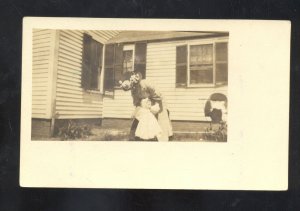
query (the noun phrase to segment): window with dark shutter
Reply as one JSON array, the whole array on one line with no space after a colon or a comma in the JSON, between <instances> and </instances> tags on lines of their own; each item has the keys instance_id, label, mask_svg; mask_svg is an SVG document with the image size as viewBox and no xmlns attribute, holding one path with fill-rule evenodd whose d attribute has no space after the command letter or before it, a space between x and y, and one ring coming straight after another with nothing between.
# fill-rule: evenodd
<instances>
[{"instance_id":1,"label":"window with dark shutter","mask_svg":"<svg viewBox=\"0 0 300 211\"><path fill-rule=\"evenodd\" d=\"M177 46L176 49L176 87L186 87L187 83L187 45L182 45L184 46Z\"/></svg>"},{"instance_id":2,"label":"window with dark shutter","mask_svg":"<svg viewBox=\"0 0 300 211\"><path fill-rule=\"evenodd\" d=\"M135 44L135 50L134 67L134 71L136 72L140 72L142 74L143 78L146 78L146 59L147 43L145 42L139 42Z\"/></svg>"},{"instance_id":3,"label":"window with dark shutter","mask_svg":"<svg viewBox=\"0 0 300 211\"><path fill-rule=\"evenodd\" d=\"M91 37L90 35L84 34L83 41L83 47L82 70L81 85L83 89L88 90L99 90L99 83L100 75L102 67L102 51L103 45L98 42Z\"/></svg>"},{"instance_id":4,"label":"window with dark shutter","mask_svg":"<svg viewBox=\"0 0 300 211\"><path fill-rule=\"evenodd\" d=\"M104 93L111 92L113 92L114 88L114 72L115 48L114 44L110 44L105 46L105 56L104 79Z\"/></svg>"},{"instance_id":5,"label":"window with dark shutter","mask_svg":"<svg viewBox=\"0 0 300 211\"><path fill-rule=\"evenodd\" d=\"M176 87L203 87L207 86L226 85L228 81L228 42L224 40L225 41L219 41L214 42L214 41L209 42L190 45L182 45L176 47Z\"/></svg>"}]
</instances>

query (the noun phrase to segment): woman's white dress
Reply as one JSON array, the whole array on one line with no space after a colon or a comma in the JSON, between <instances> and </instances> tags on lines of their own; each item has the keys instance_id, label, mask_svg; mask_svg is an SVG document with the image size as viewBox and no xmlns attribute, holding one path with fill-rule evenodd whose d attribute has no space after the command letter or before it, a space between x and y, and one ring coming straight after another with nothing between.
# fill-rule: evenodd
<instances>
[{"instance_id":1,"label":"woman's white dress","mask_svg":"<svg viewBox=\"0 0 300 211\"><path fill-rule=\"evenodd\" d=\"M139 121L134 135L142 139L146 140L160 137L162 133L162 130L157 120L153 114L151 113L149 109L140 107L139 108L135 116Z\"/></svg>"}]
</instances>

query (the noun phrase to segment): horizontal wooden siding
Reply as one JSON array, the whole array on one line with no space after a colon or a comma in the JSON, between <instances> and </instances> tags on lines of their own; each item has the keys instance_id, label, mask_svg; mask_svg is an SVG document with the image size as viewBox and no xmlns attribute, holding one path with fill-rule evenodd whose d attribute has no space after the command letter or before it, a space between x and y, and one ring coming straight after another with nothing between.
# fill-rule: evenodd
<instances>
[{"instance_id":1,"label":"horizontal wooden siding","mask_svg":"<svg viewBox=\"0 0 300 211\"><path fill-rule=\"evenodd\" d=\"M209 121L210 119L204 116L204 106L206 101L212 93L219 92L227 95L227 86L217 87L195 88L175 88L176 50L176 46L186 44L187 42L194 43L198 42L200 40L194 40L192 41L176 41L153 43L148 43L147 48L146 78L154 83L163 94L169 108L172 120L203 121ZM104 98L104 117L111 118L130 118L133 111L132 100L129 92L125 92L121 90L116 90L115 93L114 99L108 98Z\"/></svg>"},{"instance_id":2,"label":"horizontal wooden siding","mask_svg":"<svg viewBox=\"0 0 300 211\"><path fill-rule=\"evenodd\" d=\"M101 43L105 43L112 36L118 33L117 31L91 31L59 30L59 37L58 60L57 72L56 99L56 106L55 111L58 119L69 119L92 118L102 118L102 109L103 105L102 100L102 95L98 92L85 91L81 87L82 56L83 46L83 34L86 33L90 34L94 39Z\"/></svg>"},{"instance_id":3,"label":"horizontal wooden siding","mask_svg":"<svg viewBox=\"0 0 300 211\"><path fill-rule=\"evenodd\" d=\"M53 48L54 35L53 30L43 29L33 29L32 43L32 105L32 118L39 118L50 119L51 114L50 101L50 85L49 80L51 72L51 60Z\"/></svg>"}]
</instances>

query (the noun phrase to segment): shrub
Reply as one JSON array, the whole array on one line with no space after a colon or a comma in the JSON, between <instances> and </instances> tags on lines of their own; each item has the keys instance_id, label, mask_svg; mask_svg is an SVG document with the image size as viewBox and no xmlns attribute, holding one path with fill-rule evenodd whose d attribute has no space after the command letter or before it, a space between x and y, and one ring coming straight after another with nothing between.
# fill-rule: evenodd
<instances>
[{"instance_id":1,"label":"shrub","mask_svg":"<svg viewBox=\"0 0 300 211\"><path fill-rule=\"evenodd\" d=\"M91 131L91 127L88 125L79 125L74 122L75 121L69 120L65 125L60 128L59 129L58 135L61 139L62 140L73 140L78 139L87 138L91 135L92 135Z\"/></svg>"},{"instance_id":2,"label":"shrub","mask_svg":"<svg viewBox=\"0 0 300 211\"><path fill-rule=\"evenodd\" d=\"M225 122L220 122L219 127L218 125L217 129L214 129L210 126L209 128L206 128L204 135L204 139L208 140L219 141L227 142L227 123Z\"/></svg>"}]
</instances>

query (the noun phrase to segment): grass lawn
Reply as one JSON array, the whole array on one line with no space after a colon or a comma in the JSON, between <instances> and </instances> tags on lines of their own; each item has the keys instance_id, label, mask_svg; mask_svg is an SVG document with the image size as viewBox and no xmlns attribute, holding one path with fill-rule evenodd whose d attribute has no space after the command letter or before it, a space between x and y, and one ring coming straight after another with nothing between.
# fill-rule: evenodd
<instances>
[{"instance_id":1,"label":"grass lawn","mask_svg":"<svg viewBox=\"0 0 300 211\"><path fill-rule=\"evenodd\" d=\"M128 127L124 127L123 128L124 124L115 124L117 125L113 128L109 125L93 127L91 131L92 135L87 138L86 140L91 141L128 141L130 126L130 124ZM176 128L178 130L174 130L174 134L172 140L170 140L174 142L177 141L199 141L197 142L206 141L217 141L215 140L207 140L205 136L205 132L204 132L207 127L210 125L206 123L202 123L200 128L198 127L198 131L193 130L193 131L188 130L190 127L187 125L184 127L177 125Z\"/></svg>"},{"instance_id":2,"label":"grass lawn","mask_svg":"<svg viewBox=\"0 0 300 211\"><path fill-rule=\"evenodd\" d=\"M207 131L210 126L210 124L206 122L172 122L173 130L174 134L171 142L180 141L192 141L203 142L207 141L212 142L226 142L226 139L220 140L216 140L215 136L210 135L220 126L218 125L213 125L213 130ZM74 141L128 141L129 133L131 124L131 120L122 121L114 120L112 121L107 121L102 123L102 125L95 125L91 126L91 135L81 139L77 139ZM33 138L33 140L48 140L59 141L60 139L58 136L53 138Z\"/></svg>"}]
</instances>

